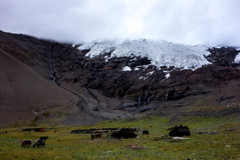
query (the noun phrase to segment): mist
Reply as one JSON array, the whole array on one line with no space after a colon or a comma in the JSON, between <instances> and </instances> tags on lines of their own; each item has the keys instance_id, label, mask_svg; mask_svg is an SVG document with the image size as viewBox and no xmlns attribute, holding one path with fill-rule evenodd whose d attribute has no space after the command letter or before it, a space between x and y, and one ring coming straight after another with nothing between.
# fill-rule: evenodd
<instances>
[{"instance_id":1,"label":"mist","mask_svg":"<svg viewBox=\"0 0 240 160\"><path fill-rule=\"evenodd\" d=\"M0 30L8 32L27 34L41 38L51 39L63 42L79 43L102 39L136 39L140 38L155 39L160 39L178 43L187 44L191 45L196 44L227 45L240 46L240 0L186 0L182 1L178 0L103 0L37 0L0 0Z\"/></svg>"}]
</instances>

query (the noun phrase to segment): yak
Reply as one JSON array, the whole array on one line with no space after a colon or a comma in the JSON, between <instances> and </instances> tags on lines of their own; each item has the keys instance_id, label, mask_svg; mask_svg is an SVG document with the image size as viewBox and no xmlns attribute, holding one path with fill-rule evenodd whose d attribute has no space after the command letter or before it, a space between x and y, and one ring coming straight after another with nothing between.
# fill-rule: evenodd
<instances>
[{"instance_id":1,"label":"yak","mask_svg":"<svg viewBox=\"0 0 240 160\"><path fill-rule=\"evenodd\" d=\"M124 138L137 138L135 137L139 136L134 133L135 130L127 128L123 128L119 131L116 131L111 134L111 137L119 139Z\"/></svg>"},{"instance_id":2,"label":"yak","mask_svg":"<svg viewBox=\"0 0 240 160\"><path fill-rule=\"evenodd\" d=\"M31 145L32 144L32 140L30 139L26 139L22 140L22 147L26 147Z\"/></svg>"},{"instance_id":3,"label":"yak","mask_svg":"<svg viewBox=\"0 0 240 160\"><path fill-rule=\"evenodd\" d=\"M172 137L177 136L181 137L186 136L190 136L190 132L188 127L186 126L185 126L179 125L181 126L176 126L172 128L173 129L169 132L169 136L174 136Z\"/></svg>"},{"instance_id":4,"label":"yak","mask_svg":"<svg viewBox=\"0 0 240 160\"><path fill-rule=\"evenodd\" d=\"M142 134L143 132L143 135L149 135L149 131L147 130L143 130Z\"/></svg>"},{"instance_id":5,"label":"yak","mask_svg":"<svg viewBox=\"0 0 240 160\"><path fill-rule=\"evenodd\" d=\"M46 141L47 138L48 140L48 136L42 136L41 138L40 136L40 141L42 139Z\"/></svg>"},{"instance_id":6,"label":"yak","mask_svg":"<svg viewBox=\"0 0 240 160\"><path fill-rule=\"evenodd\" d=\"M36 145L36 147L45 146L45 140L43 139L38 139L40 140L35 140L33 147L34 149Z\"/></svg>"}]
</instances>

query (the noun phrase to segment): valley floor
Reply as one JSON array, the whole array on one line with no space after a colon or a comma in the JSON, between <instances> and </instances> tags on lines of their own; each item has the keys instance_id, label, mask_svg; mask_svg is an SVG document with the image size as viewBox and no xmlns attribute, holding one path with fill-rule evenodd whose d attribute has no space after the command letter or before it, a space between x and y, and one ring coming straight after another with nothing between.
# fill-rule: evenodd
<instances>
[{"instance_id":1,"label":"valley floor","mask_svg":"<svg viewBox=\"0 0 240 160\"><path fill-rule=\"evenodd\" d=\"M182 116L173 122L170 121L171 117L151 116L153 117L143 117L139 119L126 119L111 121L107 121L91 126L72 127L66 126L51 126L43 125L34 127L45 127L47 128L46 132L24 132L21 130L30 126L14 126L2 128L0 130L0 159L3 160L49 160L76 160L81 160L90 159L88 160L103 159L108 160L113 159L136 160L144 159L149 160L159 160L176 159L185 160L189 159L193 160L206 159L212 160L215 159L219 160L232 159L240 159L240 123L238 115L230 115L232 116L222 118L218 117L192 116ZM91 140L91 134L72 134L71 130L79 129L102 128L108 128L111 127L124 127L146 129L149 131L150 135L142 135L141 131L138 132L139 138L133 139L124 139L120 140L107 138L107 135L103 135L102 138ZM186 137L187 139L172 139L167 137L169 131L168 128L181 124L186 125L190 128L191 136ZM46 146L38 148L26 147L25 148L21 147L21 141L24 139L38 139L42 136L48 136L49 138L46 142Z\"/></svg>"}]
</instances>

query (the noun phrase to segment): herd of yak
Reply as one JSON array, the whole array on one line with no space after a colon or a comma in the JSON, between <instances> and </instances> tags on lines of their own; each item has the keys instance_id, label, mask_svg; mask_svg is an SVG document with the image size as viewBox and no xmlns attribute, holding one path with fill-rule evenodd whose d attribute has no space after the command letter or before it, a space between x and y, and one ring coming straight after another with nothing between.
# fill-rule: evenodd
<instances>
[{"instance_id":1,"label":"herd of yak","mask_svg":"<svg viewBox=\"0 0 240 160\"><path fill-rule=\"evenodd\" d=\"M101 138L103 134L107 134L107 137L111 139L119 139L126 138L124 139L132 138L136 138L139 136L135 133L140 131L140 129L136 128L120 128L122 129L116 128L103 128L101 129L84 129L72 130L71 133L74 134L91 134L91 140L93 140L97 138ZM189 127L185 126L179 125L181 126L176 126L172 128L170 128L169 136L175 137L179 137L188 136L190 135ZM48 138L47 136L42 136L44 137L41 137L37 140L34 141L33 148L37 147L45 146L45 143ZM31 131L40 132L44 132L47 130L44 128L26 128L28 129L23 129L23 131ZM25 139L23 140L22 141L22 147L27 147L32 145L32 140L30 139ZM149 135L149 131L147 130L142 130L142 134L145 135Z\"/></svg>"},{"instance_id":2,"label":"herd of yak","mask_svg":"<svg viewBox=\"0 0 240 160\"><path fill-rule=\"evenodd\" d=\"M46 136L42 137L39 137L41 138L37 140L36 139L33 145L33 148L43 146L45 146L46 139L48 139L48 137ZM22 140L22 147L24 147L31 146L32 142L32 140L30 139L26 139Z\"/></svg>"}]
</instances>

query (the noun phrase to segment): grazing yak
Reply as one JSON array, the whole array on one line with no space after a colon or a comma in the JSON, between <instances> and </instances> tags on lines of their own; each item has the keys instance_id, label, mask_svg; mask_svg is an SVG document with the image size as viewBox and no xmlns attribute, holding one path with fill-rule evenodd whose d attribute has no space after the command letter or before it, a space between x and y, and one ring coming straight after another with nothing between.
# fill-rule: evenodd
<instances>
[{"instance_id":1,"label":"grazing yak","mask_svg":"<svg viewBox=\"0 0 240 160\"><path fill-rule=\"evenodd\" d=\"M40 141L42 139L46 141L48 138L48 136L42 136L44 137L40 137Z\"/></svg>"},{"instance_id":2,"label":"grazing yak","mask_svg":"<svg viewBox=\"0 0 240 160\"><path fill-rule=\"evenodd\" d=\"M147 130L143 130L142 134L143 132L143 135L149 135L149 131Z\"/></svg>"},{"instance_id":3,"label":"grazing yak","mask_svg":"<svg viewBox=\"0 0 240 160\"><path fill-rule=\"evenodd\" d=\"M111 134L111 137L119 139L124 138L136 138L138 135L134 133L136 130L137 129L123 128L119 131L116 131Z\"/></svg>"},{"instance_id":4,"label":"grazing yak","mask_svg":"<svg viewBox=\"0 0 240 160\"><path fill-rule=\"evenodd\" d=\"M45 146L45 140L43 139L38 139L40 140L35 140L33 147L34 149L36 145L36 147Z\"/></svg>"},{"instance_id":5,"label":"grazing yak","mask_svg":"<svg viewBox=\"0 0 240 160\"><path fill-rule=\"evenodd\" d=\"M26 147L31 145L32 144L32 140L30 139L26 139L22 140L22 147Z\"/></svg>"},{"instance_id":6,"label":"grazing yak","mask_svg":"<svg viewBox=\"0 0 240 160\"><path fill-rule=\"evenodd\" d=\"M23 131L27 131L32 132L30 131L41 132L45 132L47 130L44 128L27 128L23 129Z\"/></svg>"},{"instance_id":7,"label":"grazing yak","mask_svg":"<svg viewBox=\"0 0 240 160\"><path fill-rule=\"evenodd\" d=\"M169 132L169 136L174 136L172 137L176 136L181 137L186 136L190 136L190 132L188 127L186 126L185 126L179 125L181 126L176 126L172 128L173 129Z\"/></svg>"}]
</instances>

